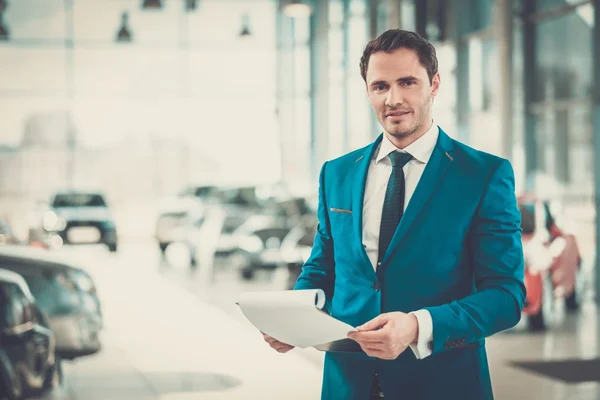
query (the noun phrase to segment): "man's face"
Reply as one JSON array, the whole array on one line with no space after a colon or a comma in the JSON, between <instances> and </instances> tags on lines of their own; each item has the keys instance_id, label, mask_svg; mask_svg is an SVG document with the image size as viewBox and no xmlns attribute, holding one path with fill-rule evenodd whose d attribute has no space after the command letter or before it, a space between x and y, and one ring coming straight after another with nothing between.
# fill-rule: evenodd
<instances>
[{"instance_id":1,"label":"man's face","mask_svg":"<svg viewBox=\"0 0 600 400\"><path fill-rule=\"evenodd\" d=\"M416 133L418 135L423 134L429 127L431 120L432 97L436 95L439 88L439 74L435 74L431 85L426 70L420 63L417 53L411 49L401 48L391 53L377 52L370 56L366 77L367 90L370 101L379 121L388 134L398 139L406 138Z\"/></svg>"}]
</instances>

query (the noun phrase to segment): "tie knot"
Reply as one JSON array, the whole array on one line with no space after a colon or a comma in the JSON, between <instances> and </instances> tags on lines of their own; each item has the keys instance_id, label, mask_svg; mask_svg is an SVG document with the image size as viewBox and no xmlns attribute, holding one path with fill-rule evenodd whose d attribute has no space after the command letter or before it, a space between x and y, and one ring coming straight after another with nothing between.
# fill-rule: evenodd
<instances>
[{"instance_id":1,"label":"tie knot","mask_svg":"<svg viewBox=\"0 0 600 400\"><path fill-rule=\"evenodd\" d=\"M393 152L389 154L390 159L393 167L400 166L398 167L402 168L413 158L410 154L397 151L393 151Z\"/></svg>"}]
</instances>

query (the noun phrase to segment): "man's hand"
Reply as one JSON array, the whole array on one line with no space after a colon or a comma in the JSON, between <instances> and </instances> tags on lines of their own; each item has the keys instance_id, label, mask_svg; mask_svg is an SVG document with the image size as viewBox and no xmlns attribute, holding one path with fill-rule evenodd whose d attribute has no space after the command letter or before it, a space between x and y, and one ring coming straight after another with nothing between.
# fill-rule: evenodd
<instances>
[{"instance_id":1,"label":"man's hand","mask_svg":"<svg viewBox=\"0 0 600 400\"><path fill-rule=\"evenodd\" d=\"M265 341L274 349L280 353L285 353L293 349L295 347L281 342L268 335L261 332L263 335Z\"/></svg>"},{"instance_id":2,"label":"man's hand","mask_svg":"<svg viewBox=\"0 0 600 400\"><path fill-rule=\"evenodd\" d=\"M355 331L349 333L348 337L358 342L365 353L369 356L387 360L394 360L411 344L416 343L418 338L418 322L415 315L398 312L391 312L382 314L361 326L357 327Z\"/></svg>"}]
</instances>

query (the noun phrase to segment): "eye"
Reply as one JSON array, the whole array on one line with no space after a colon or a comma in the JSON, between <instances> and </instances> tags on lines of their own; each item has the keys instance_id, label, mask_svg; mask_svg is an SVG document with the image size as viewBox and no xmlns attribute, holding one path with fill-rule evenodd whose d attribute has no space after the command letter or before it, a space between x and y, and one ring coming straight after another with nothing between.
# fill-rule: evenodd
<instances>
[{"instance_id":1,"label":"eye","mask_svg":"<svg viewBox=\"0 0 600 400\"><path fill-rule=\"evenodd\" d=\"M412 86L416 84L416 81L414 80L409 80L407 81L403 81L403 86Z\"/></svg>"},{"instance_id":2,"label":"eye","mask_svg":"<svg viewBox=\"0 0 600 400\"><path fill-rule=\"evenodd\" d=\"M373 90L376 91L382 91L386 89L387 87L387 85L383 84L378 84L374 86L373 85Z\"/></svg>"}]
</instances>

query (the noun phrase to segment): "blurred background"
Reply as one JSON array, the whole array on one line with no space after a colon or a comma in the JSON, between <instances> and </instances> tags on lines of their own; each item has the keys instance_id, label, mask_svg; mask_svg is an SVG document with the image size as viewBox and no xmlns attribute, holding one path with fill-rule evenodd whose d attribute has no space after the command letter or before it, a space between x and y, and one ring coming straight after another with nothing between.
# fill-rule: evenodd
<instances>
[{"instance_id":1,"label":"blurred background","mask_svg":"<svg viewBox=\"0 0 600 400\"><path fill-rule=\"evenodd\" d=\"M481 150L511 159L515 171L527 267L528 300L519 326L488 339L488 350L494 388L497 398L560 399L600 399L600 341L596 294L600 289L597 259L600 165L594 161L600 144L600 30L595 26L600 4L589 0L0 0L0 398L77 399L318 399L324 354L313 349L295 350L285 356L272 352L234 304L242 291L291 289L311 248L315 230L318 173L323 162L372 142L382 130L370 108L358 63L367 42L390 27L417 31L436 46L442 85L434 106L434 120L451 136Z\"/></svg>"}]
</instances>

